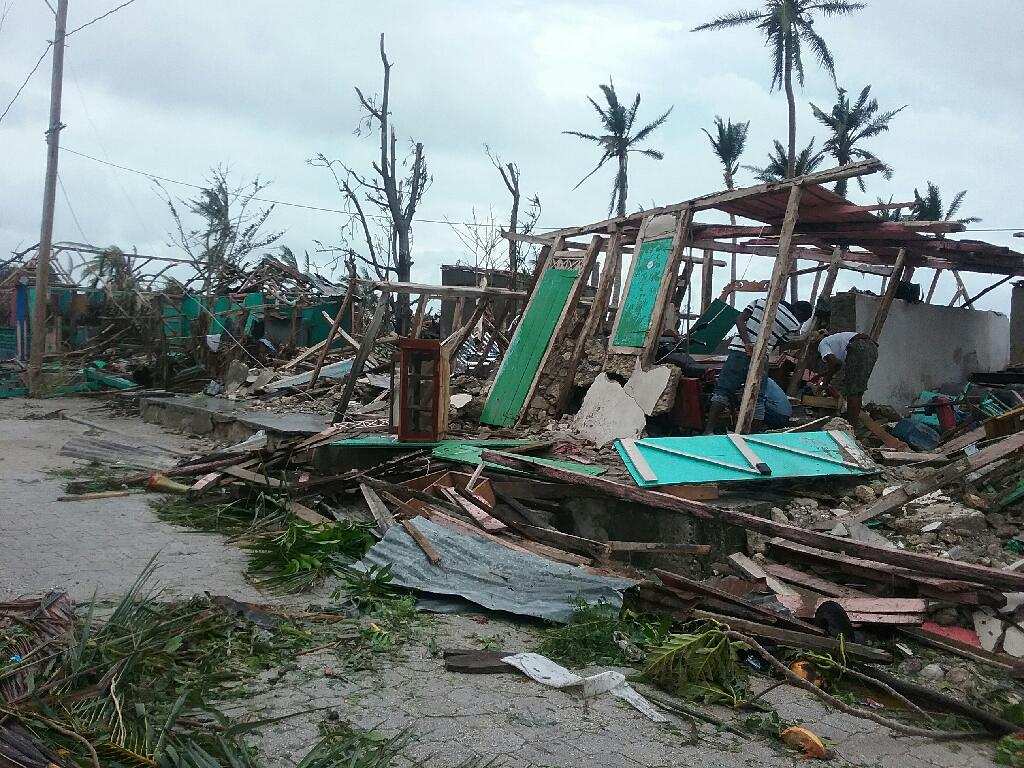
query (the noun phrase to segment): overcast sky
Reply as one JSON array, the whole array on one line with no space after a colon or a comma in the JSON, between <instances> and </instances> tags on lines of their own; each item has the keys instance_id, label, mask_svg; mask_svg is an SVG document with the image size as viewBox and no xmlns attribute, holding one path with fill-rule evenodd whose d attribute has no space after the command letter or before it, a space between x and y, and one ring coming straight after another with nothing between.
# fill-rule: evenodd
<instances>
[{"instance_id":1,"label":"overcast sky","mask_svg":"<svg viewBox=\"0 0 1024 768\"><path fill-rule=\"evenodd\" d=\"M642 93L641 121L674 106L670 120L650 142L666 154L661 162L634 155L630 167L630 209L671 203L722 188L721 171L702 131L717 114L752 123L745 163L762 164L774 137L785 137L785 97L770 91L770 59L755 30L691 33L690 28L724 11L757 6L756 0L533 2L390 2L140 0L69 38L66 59L62 144L113 163L198 184L212 165L227 164L238 181L258 176L272 180L267 197L315 206L340 207L339 197L327 172L306 164L318 151L366 169L375 151L374 139L352 134L361 116L352 86L379 92L378 35L384 31L393 68L392 109L398 136L423 141L434 180L418 218L466 220L474 209L506 217L508 195L482 150L485 144L521 166L523 191L540 195L543 227L561 227L605 218L613 169L603 169L576 191L572 188L598 158L595 147L560 133L567 129L597 132L596 116L586 99L611 75L623 100ZM908 200L931 179L949 200L961 188L969 191L962 214L983 217L981 228L1024 230L1019 175L1024 117L1024 59L1019 52L1024 29L1020 0L875 0L858 15L815 25L835 54L839 84L854 92L869 82L884 109L909 104L889 133L866 146L896 169L892 181L870 176L866 195L851 185L853 200L874 203L877 196ZM169 217L151 180L62 152L60 172L68 198L59 191L54 239L80 240L169 256ZM0 126L0 255L38 241L50 67L48 57ZM52 37L53 17L43 0L0 0L9 11L0 34L0 102L6 104ZM342 216L278 206L271 221L294 252L313 251L315 240L336 244ZM440 282L439 265L467 256L445 224L419 223L414 227L414 280ZM824 138L806 102L829 108L835 89L828 76L809 65L806 88L798 94L798 143ZM116 6L119 0L70 0L69 29ZM739 270L758 280L770 274L770 260L742 256ZM1024 250L1012 232L976 232L971 236ZM978 306L1008 311L1009 286L988 294ZM878 290L878 278L842 276L839 285ZM953 278L945 276L936 297L952 297ZM967 276L973 291L991 282L988 276ZM173 194L187 196L195 191L167 184Z\"/></svg>"}]
</instances>

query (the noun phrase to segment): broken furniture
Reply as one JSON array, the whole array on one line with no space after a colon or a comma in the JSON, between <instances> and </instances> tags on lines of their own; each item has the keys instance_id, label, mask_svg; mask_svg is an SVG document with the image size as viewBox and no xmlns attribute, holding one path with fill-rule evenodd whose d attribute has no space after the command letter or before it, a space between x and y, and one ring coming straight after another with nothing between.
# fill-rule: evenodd
<instances>
[{"instance_id":1,"label":"broken furniture","mask_svg":"<svg viewBox=\"0 0 1024 768\"><path fill-rule=\"evenodd\" d=\"M448 389L449 375L448 358L442 352L441 343L437 340L407 338L398 340L398 362L396 402L398 437L400 441L436 441L443 436L447 428L448 412Z\"/></svg>"}]
</instances>

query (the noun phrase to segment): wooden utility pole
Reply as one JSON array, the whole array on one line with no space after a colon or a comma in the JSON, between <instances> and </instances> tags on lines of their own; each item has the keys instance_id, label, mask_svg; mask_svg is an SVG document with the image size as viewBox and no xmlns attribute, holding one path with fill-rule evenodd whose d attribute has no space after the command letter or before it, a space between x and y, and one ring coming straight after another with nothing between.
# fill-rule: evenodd
<instances>
[{"instance_id":1,"label":"wooden utility pole","mask_svg":"<svg viewBox=\"0 0 1024 768\"><path fill-rule=\"evenodd\" d=\"M40 236L37 253L35 275L35 296L32 314L30 357L28 375L30 394L36 398L40 393L42 361L44 352L47 329L46 319L49 302L49 279L58 163L62 86L68 0L57 0L50 97L49 127L46 133L47 147L47 157Z\"/></svg>"}]
</instances>

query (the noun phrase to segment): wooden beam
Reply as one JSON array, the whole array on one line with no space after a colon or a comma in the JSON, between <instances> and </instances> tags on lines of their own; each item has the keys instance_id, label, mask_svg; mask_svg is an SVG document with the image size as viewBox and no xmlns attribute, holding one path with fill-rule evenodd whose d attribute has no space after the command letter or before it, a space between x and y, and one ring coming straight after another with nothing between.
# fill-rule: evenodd
<instances>
[{"instance_id":1,"label":"wooden beam","mask_svg":"<svg viewBox=\"0 0 1024 768\"><path fill-rule=\"evenodd\" d=\"M456 299L460 297L475 298L486 296L522 299L527 297L527 292L487 286L444 286L424 284L368 280L359 278L358 282L368 286L373 290L388 293L417 294L427 294L433 297Z\"/></svg>"},{"instance_id":2,"label":"wooden beam","mask_svg":"<svg viewBox=\"0 0 1024 768\"><path fill-rule=\"evenodd\" d=\"M361 377L363 369L382 326L389 302L388 295L384 294L380 297L376 310L366 331L349 371L342 397L335 411L332 421L337 422L343 419L354 392L357 380Z\"/></svg>"},{"instance_id":3,"label":"wooden beam","mask_svg":"<svg viewBox=\"0 0 1024 768\"><path fill-rule=\"evenodd\" d=\"M601 326L607 315L612 289L621 259L621 232L617 231L611 236L595 296L581 330L575 341L573 350L566 367L565 376L559 394L559 399L553 415L556 419L562 415L567 407L578 367L588 342ZM602 240L596 235L594 240Z\"/></svg>"},{"instance_id":4,"label":"wooden beam","mask_svg":"<svg viewBox=\"0 0 1024 768\"><path fill-rule=\"evenodd\" d=\"M671 248L665 269L665 274L659 286L651 318L651 322L645 341L645 353L649 361L654 356L661 333L665 311L672 299L675 287L679 278L679 267L688 244L693 212L691 208L685 208L678 214L673 232ZM710 269L711 265L705 265L705 269ZM626 298L623 294L622 302Z\"/></svg>"},{"instance_id":5,"label":"wooden beam","mask_svg":"<svg viewBox=\"0 0 1024 768\"><path fill-rule=\"evenodd\" d=\"M417 301L417 307L414 319L411 333L411 337L415 339L419 339L423 327L425 316L425 309L431 298L430 294L425 293L420 295Z\"/></svg>"},{"instance_id":6,"label":"wooden beam","mask_svg":"<svg viewBox=\"0 0 1024 768\"><path fill-rule=\"evenodd\" d=\"M578 227L565 228L549 234L553 237L558 236L570 237L608 231L615 226L621 226L630 222L637 222L649 216L679 212L687 207L692 207L694 211L714 209L738 200L804 185L826 184L834 181L866 175L880 171L883 166L879 160L870 159L822 171L803 175L777 182L773 182L732 190L721 191L674 204L641 211L626 216L609 219Z\"/></svg>"},{"instance_id":7,"label":"wooden beam","mask_svg":"<svg viewBox=\"0 0 1024 768\"><path fill-rule=\"evenodd\" d=\"M704 262L702 266L701 301L701 315L709 308L713 298L712 290L713 288L713 251L705 249L704 252Z\"/></svg>"},{"instance_id":8,"label":"wooden beam","mask_svg":"<svg viewBox=\"0 0 1024 768\"><path fill-rule=\"evenodd\" d=\"M769 354L773 328L779 304L782 298L787 276L791 270L792 244L793 232L798 219L799 207L803 189L802 185L796 184L791 187L779 245L779 255L775 262L762 321L749 366L737 419L736 433L748 433L753 420L754 412Z\"/></svg>"},{"instance_id":9,"label":"wooden beam","mask_svg":"<svg viewBox=\"0 0 1024 768\"><path fill-rule=\"evenodd\" d=\"M901 248L898 254L892 275L877 309L868 335L877 343L894 300L902 278L903 272L905 268L906 250Z\"/></svg>"},{"instance_id":10,"label":"wooden beam","mask_svg":"<svg viewBox=\"0 0 1024 768\"><path fill-rule=\"evenodd\" d=\"M343 316L348 309L354 293L354 268L351 268L345 296L334 318L317 361L306 389L308 391L313 389L334 339L340 327Z\"/></svg>"},{"instance_id":11,"label":"wooden beam","mask_svg":"<svg viewBox=\"0 0 1024 768\"><path fill-rule=\"evenodd\" d=\"M999 287L1015 277L1014 275L1008 275L987 287L971 298L967 299L963 305L966 308L972 307L973 303L991 291Z\"/></svg>"},{"instance_id":12,"label":"wooden beam","mask_svg":"<svg viewBox=\"0 0 1024 768\"><path fill-rule=\"evenodd\" d=\"M925 299L924 302L930 304L942 271L942 269L936 268L934 271L934 275Z\"/></svg>"},{"instance_id":13,"label":"wooden beam","mask_svg":"<svg viewBox=\"0 0 1024 768\"><path fill-rule=\"evenodd\" d=\"M798 357L797 363L787 389L787 394L791 396L795 395L805 372L814 339L814 330L818 314L818 303L813 301L813 312L810 324L810 330ZM824 283L821 289L820 299L831 299L839 269L843 262L843 249L837 245L833 251L832 260L827 271Z\"/></svg>"},{"instance_id":14,"label":"wooden beam","mask_svg":"<svg viewBox=\"0 0 1024 768\"><path fill-rule=\"evenodd\" d=\"M482 459L519 469L527 469L548 479L583 487L607 496L662 510L693 515L702 519L711 519L809 546L915 570L927 575L971 581L1013 591L1024 591L1024 574L897 549L890 549L827 534L726 508L719 507L601 478L577 473L554 467L523 462L507 454L484 450ZM1024 432L1017 437L1024 446Z\"/></svg>"}]
</instances>

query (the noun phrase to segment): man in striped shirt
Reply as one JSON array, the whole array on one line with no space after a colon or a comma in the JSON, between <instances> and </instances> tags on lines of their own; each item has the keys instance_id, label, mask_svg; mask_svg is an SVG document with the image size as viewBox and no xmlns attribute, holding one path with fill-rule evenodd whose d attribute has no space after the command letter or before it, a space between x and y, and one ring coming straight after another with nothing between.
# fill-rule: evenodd
<instances>
[{"instance_id":1,"label":"man in striped shirt","mask_svg":"<svg viewBox=\"0 0 1024 768\"><path fill-rule=\"evenodd\" d=\"M712 434L724 411L741 391L745 384L753 348L760 332L765 311L766 299L762 298L751 303L738 317L736 322L737 334L730 344L727 358L716 382L706 423L705 434ZM813 308L809 302L802 301L792 304L780 301L768 343L768 355L783 349L799 347L805 339L800 333L802 324L812 316ZM765 396L763 384L756 402L752 428L755 432L763 425L765 409Z\"/></svg>"}]
</instances>

